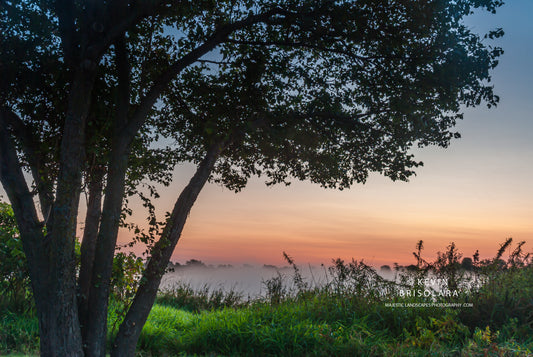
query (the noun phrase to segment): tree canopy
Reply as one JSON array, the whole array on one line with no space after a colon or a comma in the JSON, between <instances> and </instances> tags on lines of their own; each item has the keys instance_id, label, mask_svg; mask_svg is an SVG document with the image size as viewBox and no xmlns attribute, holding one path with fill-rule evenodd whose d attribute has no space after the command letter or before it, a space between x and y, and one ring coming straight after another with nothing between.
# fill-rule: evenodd
<instances>
[{"instance_id":1,"label":"tree canopy","mask_svg":"<svg viewBox=\"0 0 533 357\"><path fill-rule=\"evenodd\" d=\"M464 106L494 105L499 101L490 84L490 74L503 51L487 42L504 34L500 28L485 35L475 33L463 23L464 18L478 8L493 12L503 3L499 0L349 1L251 1L83 0L13 0L0 3L0 179L12 206L28 262L41 331L41 355L105 356L107 309L115 246L128 195L140 194L150 211L154 229L145 237L151 240L149 260L136 296L113 344L112 355L132 355L141 329L153 303L162 274L179 239L188 214L204 184L211 180L239 192L253 175L266 177L267 184L288 183L293 179L308 180L329 188L346 188L366 180L370 172L377 172L396 180L407 180L420 164L409 150L414 146L436 145L444 147L460 135L453 130ZM164 222L157 222L148 196L137 187L144 182L155 196L151 182L169 183L174 164L187 161L197 164L197 171L177 199L174 209ZM88 202L79 275L73 264L80 191L87 191Z\"/></svg>"}]
</instances>

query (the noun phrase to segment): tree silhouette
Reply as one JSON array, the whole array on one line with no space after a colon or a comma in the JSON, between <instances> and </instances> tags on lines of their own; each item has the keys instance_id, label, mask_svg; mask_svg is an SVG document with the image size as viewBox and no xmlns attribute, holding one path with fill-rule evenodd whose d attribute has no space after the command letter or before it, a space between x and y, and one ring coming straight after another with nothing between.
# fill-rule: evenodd
<instances>
[{"instance_id":1,"label":"tree silhouette","mask_svg":"<svg viewBox=\"0 0 533 357\"><path fill-rule=\"evenodd\" d=\"M238 192L252 175L266 176L268 184L289 183L291 179L309 180L325 187L341 189L365 180L370 172L379 172L395 180L407 180L420 164L408 150L414 146L438 145L444 147L458 134L452 131L462 106L495 105L499 100L487 83L502 49L490 47L462 23L463 18L478 7L493 12L502 2L497 0L389 2L371 0L355 1L127 1L14 0L0 3L0 15L0 179L13 208L29 267L40 327L41 355L46 356L104 356L106 351L107 308L114 251L119 226L123 220L125 199L145 177L167 183L174 163L193 161L198 169L180 195L165 222L155 220L149 197L141 196L152 215L152 229L142 237L150 246L150 257L133 302L112 345L112 356L131 356L156 295L162 277L191 208L204 184L210 179ZM85 188L90 195L79 280L73 262L80 191ZM177 143L170 148L152 148L152 144L163 137ZM498 29L486 35L491 38L504 34ZM31 175L31 185L27 184L24 169Z\"/></svg>"}]
</instances>

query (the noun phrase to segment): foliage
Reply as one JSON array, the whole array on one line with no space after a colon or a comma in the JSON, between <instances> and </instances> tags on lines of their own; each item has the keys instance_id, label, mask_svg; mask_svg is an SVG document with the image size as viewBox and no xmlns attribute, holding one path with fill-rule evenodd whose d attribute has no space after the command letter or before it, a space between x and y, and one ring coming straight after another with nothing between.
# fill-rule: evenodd
<instances>
[{"instance_id":1,"label":"foliage","mask_svg":"<svg viewBox=\"0 0 533 357\"><path fill-rule=\"evenodd\" d=\"M112 292L112 297L127 304L133 297L144 267L144 261L131 252L127 254L122 252L117 252L113 260L113 268L111 280Z\"/></svg>"},{"instance_id":2,"label":"foliage","mask_svg":"<svg viewBox=\"0 0 533 357\"><path fill-rule=\"evenodd\" d=\"M29 282L26 260L23 250L22 243L13 212L9 204L0 201L0 276L3 278L0 281L0 290L21 291L25 290L28 286Z\"/></svg>"},{"instance_id":3,"label":"foliage","mask_svg":"<svg viewBox=\"0 0 533 357\"><path fill-rule=\"evenodd\" d=\"M221 288L217 289L211 289L207 284L201 289L195 290L190 285L179 283L172 287L163 291L158 294L157 303L164 306L169 306L187 311L196 312L206 310L219 309L225 307L237 307L246 305L246 301L243 301L243 295L235 290L226 291Z\"/></svg>"},{"instance_id":4,"label":"foliage","mask_svg":"<svg viewBox=\"0 0 533 357\"><path fill-rule=\"evenodd\" d=\"M266 298L272 305L276 305L280 303L288 294L288 290L284 283L284 278L282 274L278 271L276 276L273 277L262 282L266 290Z\"/></svg>"},{"instance_id":5,"label":"foliage","mask_svg":"<svg viewBox=\"0 0 533 357\"><path fill-rule=\"evenodd\" d=\"M23 251L22 242L16 224L13 212L9 205L0 201L0 310L4 310L7 306L16 311L23 311L34 308L31 302L31 291L25 255Z\"/></svg>"},{"instance_id":6,"label":"foliage","mask_svg":"<svg viewBox=\"0 0 533 357\"><path fill-rule=\"evenodd\" d=\"M347 264L337 258L329 270L331 280L320 288L307 286L299 269L294 269L292 289L286 285L288 281L280 274L265 282L266 286L276 287L266 291L267 299L250 302L246 305L239 305L192 314L156 306L149 319L140 341L141 348L154 354L186 352L186 353L233 355L254 355L258 354L298 356L305 355L362 355L423 356L429 354L437 356L459 355L478 356L529 356L533 348L532 332L527 311L531 311L530 301L521 297L531 297L530 289L532 273L526 261L510 253L510 259L504 264L510 268L503 270L496 288L489 281L478 289L469 290L454 300L459 303L470 302L472 307L446 308L388 308L385 303L421 303L429 300L415 297L399 297L396 290L390 287L390 283L375 277L373 269L361 262L353 261ZM458 277L457 262L460 256L454 244L450 244L445 253L439 253L435 262L424 261L441 278ZM472 312L487 305L486 293L499 291L493 300L509 309L509 314L488 322L479 315L472 316ZM498 254L493 259L478 265L478 271L489 269L491 264L502 257ZM460 287L469 276L462 275L456 281ZM421 276L417 270L404 273L413 277ZM516 303L509 303L509 296L517 294ZM293 259L284 254L291 265L295 264ZM525 316L519 320L511 312ZM418 283L410 279L412 287ZM305 291L298 290L298 286L305 287ZM524 291L518 294L518 285ZM443 298L435 302L450 300ZM166 300L173 298L167 294Z\"/></svg>"},{"instance_id":7,"label":"foliage","mask_svg":"<svg viewBox=\"0 0 533 357\"><path fill-rule=\"evenodd\" d=\"M450 130L462 116L458 113L460 104L476 105L485 100L491 107L499 101L485 81L489 79L487 69L496 65L501 49L484 47L460 20L475 7L497 7L499 2L465 3L461 6L446 2L436 3L422 2L410 7L397 0L383 7L373 0L355 5L351 1L327 2L299 2L248 3L239 11L261 12L261 7L275 11L278 6L283 14L266 24L257 23L236 33L220 46L220 56L189 68L178 78L163 98L164 105L154 114L153 124L162 135L177 140L181 146L175 149L183 157L196 162L202 159L206 142L220 134L232 139L214 169L213 181L236 191L242 189L251 176L265 176L267 184L288 183L293 179L308 180L330 188L344 188L366 180L370 172L378 172L395 180L407 180L420 164L409 152L409 147L431 145L448 146L450 140L460 135ZM204 38L213 24L205 23L192 31L194 38ZM167 36L167 42L188 42L186 36ZM494 31L490 37L500 36L502 31ZM184 26L181 30L186 33L192 29ZM229 16L222 11L219 16Z\"/></svg>"},{"instance_id":8,"label":"foliage","mask_svg":"<svg viewBox=\"0 0 533 357\"><path fill-rule=\"evenodd\" d=\"M413 336L409 332L405 331L407 336L406 343L426 349L430 348L434 345L438 345L442 343L454 345L461 345L467 339L470 334L469 329L459 321L457 311L447 311L443 317L439 318L430 317L429 321L419 318L416 319L416 332Z\"/></svg>"},{"instance_id":9,"label":"foliage","mask_svg":"<svg viewBox=\"0 0 533 357\"><path fill-rule=\"evenodd\" d=\"M18 304L22 307L32 307L30 286L25 254L22 249L22 245L11 207L8 203L0 202L0 271L3 278L0 282L0 307L7 304L11 309ZM132 253L117 252L114 257L111 284L111 298L121 304L124 308L128 306L134 296L144 265L143 260ZM77 242L76 247L76 263L79 267L80 246Z\"/></svg>"},{"instance_id":10,"label":"foliage","mask_svg":"<svg viewBox=\"0 0 533 357\"><path fill-rule=\"evenodd\" d=\"M479 325L484 326L489 326L494 329L501 329L511 321L515 321L520 328L511 328L514 332L511 334L515 337L519 336L524 337L533 335L533 301L531 297L533 296L533 266L531 265L518 269L512 269L489 275L485 278L486 283L482 285L478 291L474 292L471 298L475 303L472 309L467 309L462 316L462 320L469 326ZM513 326L506 326L509 328Z\"/></svg>"},{"instance_id":11,"label":"foliage","mask_svg":"<svg viewBox=\"0 0 533 357\"><path fill-rule=\"evenodd\" d=\"M114 318L110 321L111 333L115 333L116 329L123 319L132 301L139 283L144 266L143 260L130 251L129 255L122 252L117 252L113 259L113 267L111 279L111 289L110 300L114 307L109 310L113 311Z\"/></svg>"},{"instance_id":12,"label":"foliage","mask_svg":"<svg viewBox=\"0 0 533 357\"><path fill-rule=\"evenodd\" d=\"M1 310L0 317L0 355L8 354L11 352L27 353L36 351L38 349L39 337L38 322L33 313L23 312L15 312L4 309ZM31 301L26 300L26 304L31 304Z\"/></svg>"}]
</instances>

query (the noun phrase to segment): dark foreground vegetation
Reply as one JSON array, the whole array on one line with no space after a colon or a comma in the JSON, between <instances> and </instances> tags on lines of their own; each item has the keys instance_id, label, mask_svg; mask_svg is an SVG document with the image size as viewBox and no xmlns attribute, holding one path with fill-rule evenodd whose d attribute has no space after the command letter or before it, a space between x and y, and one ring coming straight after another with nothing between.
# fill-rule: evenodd
<instances>
[{"instance_id":1,"label":"dark foreground vegetation","mask_svg":"<svg viewBox=\"0 0 533 357\"><path fill-rule=\"evenodd\" d=\"M431 263L422 258L422 242L418 243L414 255L417 262L408 269L396 266L390 273L394 281L384 279L372 268L362 262L335 260L328 270L328 280L319 284L304 279L298 267L287 254L286 259L293 268L291 276L279 275L264 282L265 292L261 298L246 298L238 292L207 289L195 290L186 285L177 285L174 289L160 293L139 340L138 355L145 356L229 355L248 356L302 356L307 355L330 356L415 356L422 355L451 356L533 356L533 266L531 256L522 251L523 242L513 248L509 238L500 248L493 259L480 261L477 253L471 258L462 258L453 243ZM39 346L38 324L29 289L23 278L12 274L4 276L0 298L0 354L37 354ZM111 341L132 297L139 261L121 254L115 261L114 289L109 311L109 341ZM5 271L7 259L1 263ZM2 254L8 250L4 244Z\"/></svg>"}]
</instances>

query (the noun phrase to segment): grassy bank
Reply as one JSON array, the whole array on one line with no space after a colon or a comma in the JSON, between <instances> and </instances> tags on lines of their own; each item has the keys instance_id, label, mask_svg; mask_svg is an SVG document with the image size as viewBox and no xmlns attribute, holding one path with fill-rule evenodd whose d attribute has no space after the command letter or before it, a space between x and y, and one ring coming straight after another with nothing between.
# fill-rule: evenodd
<instances>
[{"instance_id":1,"label":"grassy bank","mask_svg":"<svg viewBox=\"0 0 533 357\"><path fill-rule=\"evenodd\" d=\"M395 283L386 281L371 268L360 262L345 263L337 259L330 268L330 282L319 287L312 287L303 279L296 265L288 258L294 269L292 277L284 279L279 276L264 282L266 293L262 298L249 301L234 292L211 291L207 290L195 291L183 285L160 295L143 330L138 347L140 356L211 355L238 356L419 356L533 356L533 266L527 255L510 252L508 261L503 261L499 252L493 260L481 262L475 260L472 269L468 271L456 264L459 256L451 246L431 264L419 259L415 268L408 270L398 270ZM30 353L38 349L38 330L34 310L4 297L0 307L2 311L0 323L0 354L13 353ZM121 303L111 303L109 319L110 341L117 328L123 309ZM419 285L429 280L441 285L432 287ZM431 296L417 295L418 290L431 292ZM480 279L484 284L475 285Z\"/></svg>"}]
</instances>

